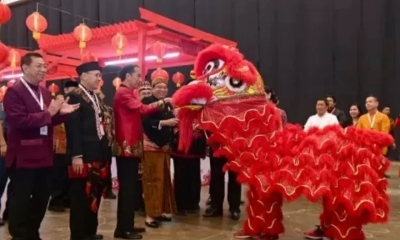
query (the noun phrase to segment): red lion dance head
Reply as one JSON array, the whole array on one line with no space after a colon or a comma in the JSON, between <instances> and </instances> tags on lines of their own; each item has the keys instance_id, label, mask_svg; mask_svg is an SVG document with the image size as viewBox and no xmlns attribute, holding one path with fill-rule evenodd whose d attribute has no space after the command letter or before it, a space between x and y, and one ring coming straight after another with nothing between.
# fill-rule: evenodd
<instances>
[{"instance_id":1,"label":"red lion dance head","mask_svg":"<svg viewBox=\"0 0 400 240\"><path fill-rule=\"evenodd\" d=\"M247 132L259 127L260 121L256 120L258 115L261 119L269 114L271 115L270 127L277 129L280 121L279 115L273 114L275 113L273 104L268 104L265 96L263 80L254 65L245 59L243 55L236 48L217 44L214 44L200 52L195 62L194 69L197 79L188 85L181 88L173 97L173 103L178 109L178 117L180 120L180 150L187 150L190 146L192 132L191 127L194 121L198 122L201 128L214 134L215 142L221 144L221 140L225 139L234 138L238 136L245 137ZM208 142L210 143L214 142L212 138Z\"/></svg>"}]
</instances>

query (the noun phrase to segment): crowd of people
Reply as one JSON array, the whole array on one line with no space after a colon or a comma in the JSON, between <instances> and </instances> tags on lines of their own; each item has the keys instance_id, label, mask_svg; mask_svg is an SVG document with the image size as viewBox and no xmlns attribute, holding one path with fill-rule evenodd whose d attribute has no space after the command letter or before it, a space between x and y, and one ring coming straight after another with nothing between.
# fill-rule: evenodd
<instances>
[{"instance_id":1,"label":"crowd of people","mask_svg":"<svg viewBox=\"0 0 400 240\"><path fill-rule=\"evenodd\" d=\"M225 186L223 167L227 159L213 157L213 149L206 144L206 133L194 125L194 133L190 150L187 154L179 150L179 122L168 94L168 80L161 75L153 78L151 82L142 81L141 69L135 65L127 65L117 74L122 83L115 95L112 108L104 103L104 95L99 89L102 74L99 62L86 62L76 68L79 82L68 82L64 89L65 95L60 95L53 99L49 91L40 84L46 76L46 64L39 53L28 53L21 59L21 66L24 76L7 90L1 113L0 143L2 158L0 162L0 197L9 181L6 207L0 225L8 220L8 228L13 240L40 240L39 228L47 209L51 211L62 212L69 207L71 240L88 240L103 239L102 235L97 233L98 214L102 196L113 199L110 165L112 157L116 158L117 173L119 182L117 219L114 237L122 239L141 239L145 228L135 227L135 212L145 215L145 227L158 228L162 222L170 222L173 215L198 215L200 210L199 204L201 191L200 162L208 153L210 157L211 175L209 198L203 217L222 217ZM313 127L322 128L329 125L338 124L389 133L393 130L393 121L388 116L390 110L387 106L382 112L378 111L379 100L374 96L367 97L365 102L368 113L362 114L359 105L351 105L349 115L337 108L335 97L330 96L316 100L316 114L310 117L304 126L305 131ZM241 186L236 180L236 174L230 171L227 193L231 220L240 220ZM279 100L274 91L265 88L267 101L279 105ZM307 238L316 239L323 238L323 231L319 228L304 234ZM174 188L171 180L170 169L171 158L174 163ZM280 109L283 126L287 123L286 113ZM383 149L383 154L387 154L387 149Z\"/></svg>"}]
</instances>

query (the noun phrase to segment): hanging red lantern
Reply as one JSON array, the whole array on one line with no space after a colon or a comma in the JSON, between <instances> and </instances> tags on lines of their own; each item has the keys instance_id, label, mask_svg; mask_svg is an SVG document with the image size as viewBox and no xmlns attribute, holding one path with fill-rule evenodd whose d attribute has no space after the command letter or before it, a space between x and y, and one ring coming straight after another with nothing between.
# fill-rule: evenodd
<instances>
[{"instance_id":1,"label":"hanging red lantern","mask_svg":"<svg viewBox=\"0 0 400 240\"><path fill-rule=\"evenodd\" d=\"M16 50L15 49L11 49L10 51L9 49L8 61L11 67L14 68L20 63L21 57L20 53Z\"/></svg>"},{"instance_id":2,"label":"hanging red lantern","mask_svg":"<svg viewBox=\"0 0 400 240\"><path fill-rule=\"evenodd\" d=\"M122 56L124 48L125 48L128 43L127 37L121 33L117 33L112 39L112 44L116 49L117 54L120 58Z\"/></svg>"},{"instance_id":3,"label":"hanging red lantern","mask_svg":"<svg viewBox=\"0 0 400 240\"><path fill-rule=\"evenodd\" d=\"M84 63L98 61L97 57L96 57L90 52L86 52L82 55L81 60L81 62Z\"/></svg>"},{"instance_id":4,"label":"hanging red lantern","mask_svg":"<svg viewBox=\"0 0 400 240\"><path fill-rule=\"evenodd\" d=\"M162 62L162 58L163 58L166 52L166 44L165 44L161 42L157 41L152 47L151 49L153 53L157 58L157 62L160 63Z\"/></svg>"},{"instance_id":5,"label":"hanging red lantern","mask_svg":"<svg viewBox=\"0 0 400 240\"><path fill-rule=\"evenodd\" d=\"M46 30L48 26L48 24L47 19L38 12L35 12L33 13L27 17L26 22L26 26L27 26L29 30L33 32L33 38L37 40L38 39L40 38L40 34Z\"/></svg>"},{"instance_id":6,"label":"hanging red lantern","mask_svg":"<svg viewBox=\"0 0 400 240\"><path fill-rule=\"evenodd\" d=\"M48 88L48 89L51 93L53 97L59 92L59 87L54 83L52 83Z\"/></svg>"},{"instance_id":7,"label":"hanging red lantern","mask_svg":"<svg viewBox=\"0 0 400 240\"><path fill-rule=\"evenodd\" d=\"M153 81L157 79L161 79L167 81L169 80L169 76L168 72L161 68L157 68L156 70L152 72L151 76L151 80Z\"/></svg>"},{"instance_id":8,"label":"hanging red lantern","mask_svg":"<svg viewBox=\"0 0 400 240\"><path fill-rule=\"evenodd\" d=\"M116 88L117 91L120 86L121 84L122 83L120 77L119 79L118 77L114 79L112 83L115 88Z\"/></svg>"},{"instance_id":9,"label":"hanging red lantern","mask_svg":"<svg viewBox=\"0 0 400 240\"><path fill-rule=\"evenodd\" d=\"M190 78L194 80L195 78L196 80L196 75L194 70L191 70L190 73Z\"/></svg>"},{"instance_id":10,"label":"hanging red lantern","mask_svg":"<svg viewBox=\"0 0 400 240\"><path fill-rule=\"evenodd\" d=\"M15 84L16 80L14 79L10 80L7 82L7 88L11 87Z\"/></svg>"},{"instance_id":11,"label":"hanging red lantern","mask_svg":"<svg viewBox=\"0 0 400 240\"><path fill-rule=\"evenodd\" d=\"M74 36L79 42L79 48L81 49L81 53L85 47L86 49L86 43L92 39L92 32L90 28L83 23L82 23L76 27L75 28L73 32Z\"/></svg>"},{"instance_id":12,"label":"hanging red lantern","mask_svg":"<svg viewBox=\"0 0 400 240\"><path fill-rule=\"evenodd\" d=\"M183 82L185 81L185 77L182 73L178 72L176 72L172 77L173 82L175 83L177 87L180 87Z\"/></svg>"},{"instance_id":13,"label":"hanging red lantern","mask_svg":"<svg viewBox=\"0 0 400 240\"><path fill-rule=\"evenodd\" d=\"M9 56L9 52L10 52L8 47L4 44L1 41L0 43L0 63L4 63L6 64L7 59L8 61Z\"/></svg>"},{"instance_id":14,"label":"hanging red lantern","mask_svg":"<svg viewBox=\"0 0 400 240\"><path fill-rule=\"evenodd\" d=\"M11 18L11 11L8 5L4 3L0 2L0 24L4 24L8 22Z\"/></svg>"}]
</instances>

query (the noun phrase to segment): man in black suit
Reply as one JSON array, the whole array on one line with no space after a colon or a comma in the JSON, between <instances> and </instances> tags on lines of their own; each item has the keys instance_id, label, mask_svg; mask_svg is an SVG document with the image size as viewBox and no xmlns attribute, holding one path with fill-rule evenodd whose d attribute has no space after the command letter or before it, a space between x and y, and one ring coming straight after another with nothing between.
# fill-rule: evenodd
<instances>
[{"instance_id":1,"label":"man in black suit","mask_svg":"<svg viewBox=\"0 0 400 240\"><path fill-rule=\"evenodd\" d=\"M328 102L328 112L336 116L341 126L344 127L346 123L347 119L346 114L341 110L337 108L336 107L336 98L332 95L330 95L326 97L326 99Z\"/></svg>"},{"instance_id":2,"label":"man in black suit","mask_svg":"<svg viewBox=\"0 0 400 240\"><path fill-rule=\"evenodd\" d=\"M71 240L94 240L103 239L103 235L97 234L98 218L98 210L109 172L109 161L111 157L111 153L110 144L112 140L112 130L113 120L111 115L101 101L94 92L98 88L102 76L100 65L96 62L87 62L77 67L77 72L80 78L80 83L78 88L68 94L71 103L80 103L80 109L69 116L65 124L66 128L68 155L72 158L69 174L71 181L70 232L71 230Z\"/></svg>"}]
</instances>

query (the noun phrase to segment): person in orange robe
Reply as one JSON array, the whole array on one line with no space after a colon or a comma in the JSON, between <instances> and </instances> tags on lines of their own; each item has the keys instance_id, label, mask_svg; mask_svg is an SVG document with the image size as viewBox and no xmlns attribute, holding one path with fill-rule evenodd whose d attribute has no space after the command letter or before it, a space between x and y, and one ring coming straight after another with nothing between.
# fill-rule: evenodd
<instances>
[{"instance_id":1,"label":"person in orange robe","mask_svg":"<svg viewBox=\"0 0 400 240\"><path fill-rule=\"evenodd\" d=\"M366 108L368 112L360 117L357 123L356 127L359 128L363 129L367 129L375 131L387 133L389 134L391 130L392 126L392 124L388 116L378 110L379 103L377 97L371 95L366 98ZM388 151L388 147L386 147L382 149L382 154L386 156ZM390 176L385 174L386 179L387 178L391 177Z\"/></svg>"},{"instance_id":2,"label":"person in orange robe","mask_svg":"<svg viewBox=\"0 0 400 240\"><path fill-rule=\"evenodd\" d=\"M138 233L146 231L144 228L134 228L134 202L137 191L138 166L143 153L143 136L141 120L142 116L148 114L156 112L166 102L170 102L170 99L164 99L148 105L142 104L134 93L134 89L138 88L141 81L141 69L135 65L127 65L118 73L122 83L115 96L113 106L115 121L115 141L113 145L113 154L116 158L117 172L119 184L117 219L117 225L114 234L114 238L129 239L140 239L143 237Z\"/></svg>"}]
</instances>

